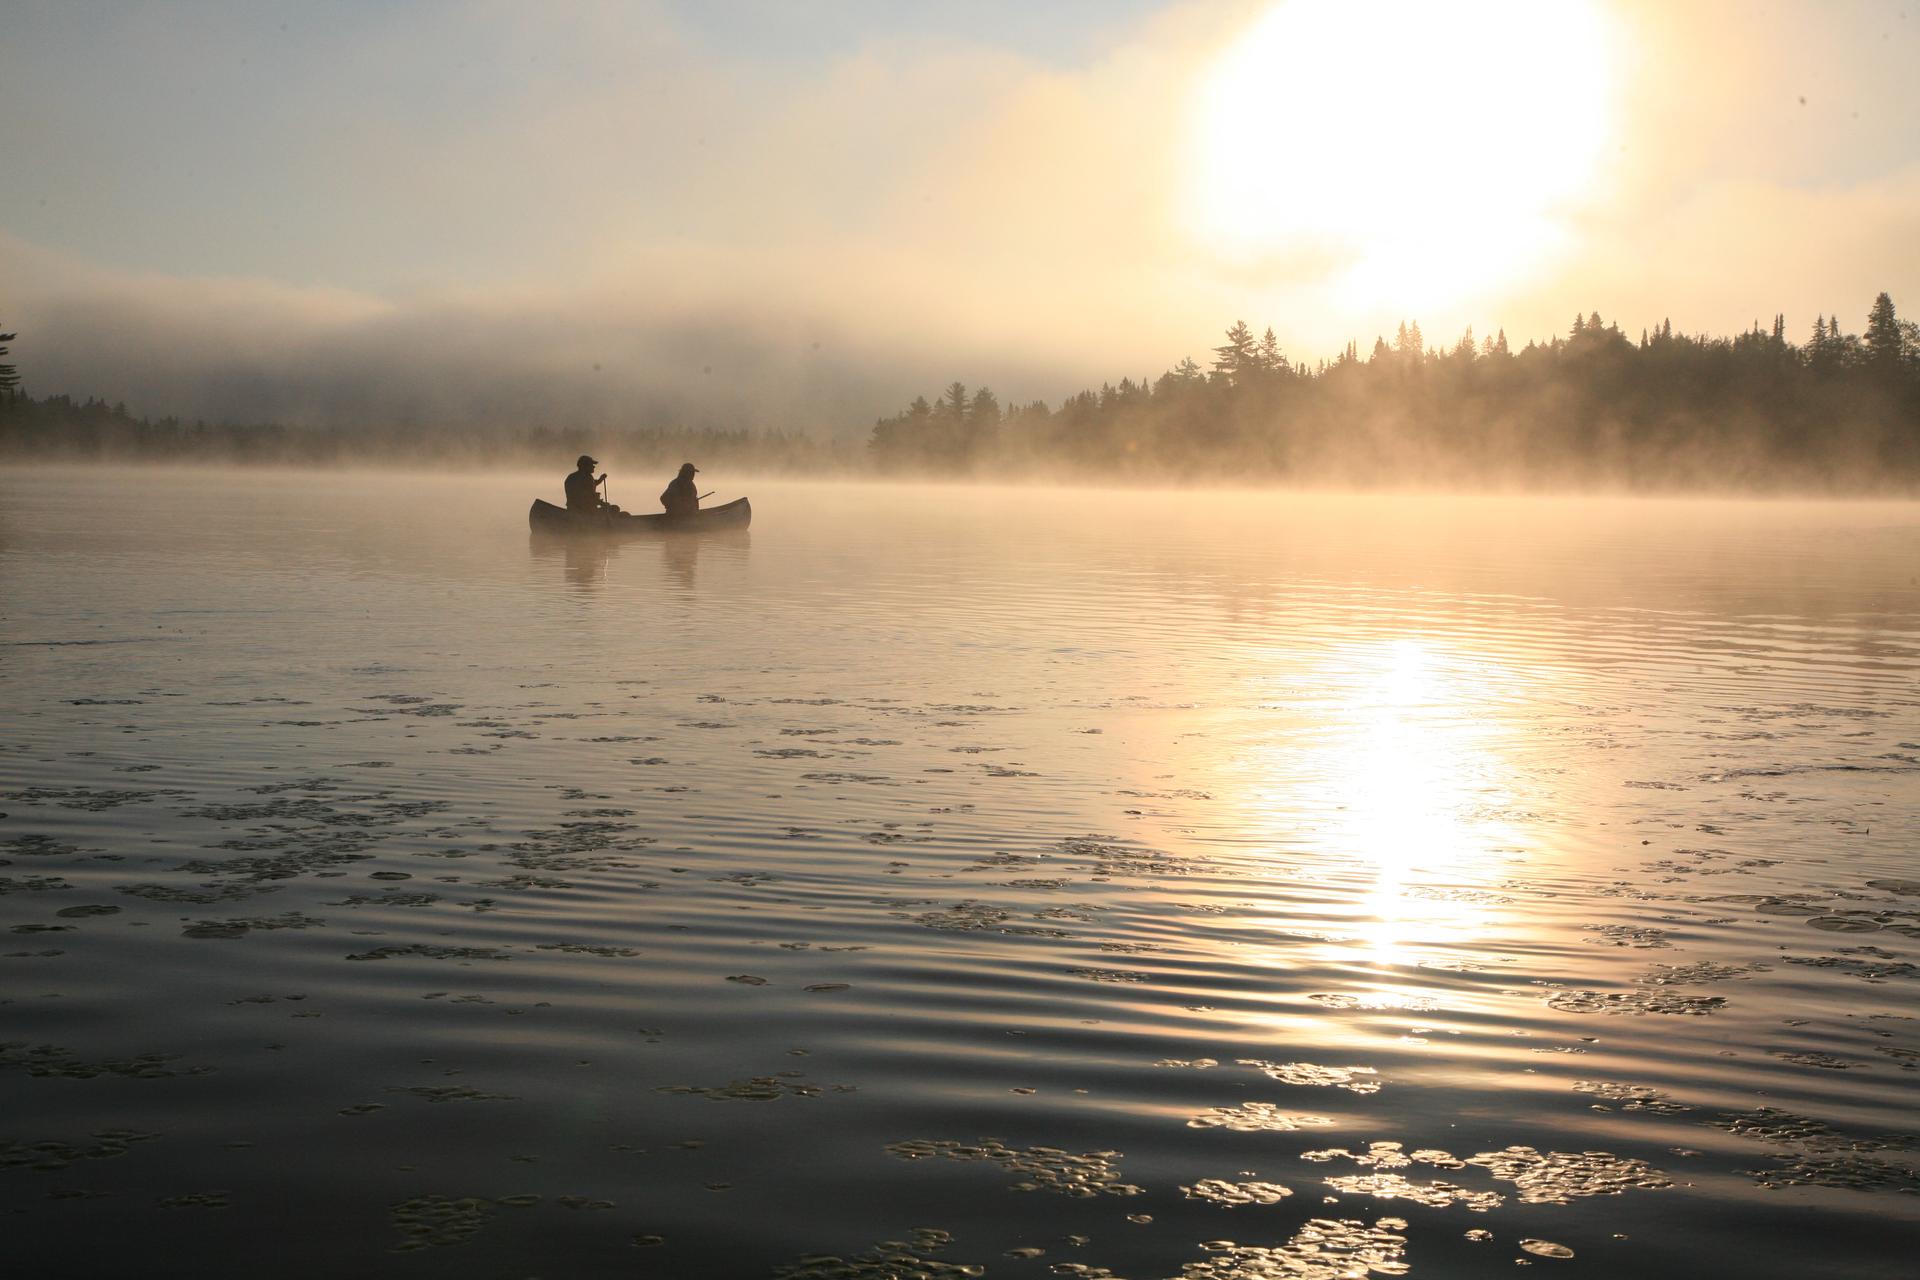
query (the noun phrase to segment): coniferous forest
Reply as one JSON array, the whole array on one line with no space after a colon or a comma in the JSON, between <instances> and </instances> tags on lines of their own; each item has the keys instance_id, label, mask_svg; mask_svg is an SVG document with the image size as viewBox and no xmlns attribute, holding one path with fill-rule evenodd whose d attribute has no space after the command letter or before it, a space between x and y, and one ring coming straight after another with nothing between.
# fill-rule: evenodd
<instances>
[{"instance_id":1,"label":"coniferous forest","mask_svg":"<svg viewBox=\"0 0 1920 1280\"><path fill-rule=\"evenodd\" d=\"M883 471L1003 475L1027 470L1102 477L1358 484L1480 484L1557 487L1909 490L1920 488L1920 327L1900 320L1884 292L1874 302L1863 337L1822 314L1804 344L1788 340L1783 317L1732 337L1689 336L1665 321L1632 337L1597 314L1574 317L1566 334L1513 349L1503 331L1478 342L1470 330L1449 346L1429 346L1416 324L1312 366L1290 360L1273 337L1236 323L1205 367L1189 357L1157 378L1126 379L1069 397L1057 409L1041 403L1001 407L991 391L952 383L932 402L923 397L875 426L869 448Z\"/></svg>"},{"instance_id":2,"label":"coniferous forest","mask_svg":"<svg viewBox=\"0 0 1920 1280\"><path fill-rule=\"evenodd\" d=\"M1312 365L1292 360L1272 335L1236 322L1204 365L1189 357L1157 377L1127 378L1048 403L1002 404L990 389L957 382L876 423L863 445L793 432L726 431L644 423L620 430L546 423L519 429L348 429L137 418L123 405L0 389L0 459L108 459L334 465L430 458L442 465L553 465L583 451L651 462L695 458L727 469L951 479L1389 486L1414 485L1912 493L1920 488L1920 330L1880 293L1859 336L1822 314L1803 343L1788 339L1783 316L1729 338L1676 332L1669 320L1631 335L1598 314L1575 315L1566 333L1514 349L1504 333L1429 346L1417 323ZM0 366L9 385L21 376L13 366Z\"/></svg>"}]
</instances>

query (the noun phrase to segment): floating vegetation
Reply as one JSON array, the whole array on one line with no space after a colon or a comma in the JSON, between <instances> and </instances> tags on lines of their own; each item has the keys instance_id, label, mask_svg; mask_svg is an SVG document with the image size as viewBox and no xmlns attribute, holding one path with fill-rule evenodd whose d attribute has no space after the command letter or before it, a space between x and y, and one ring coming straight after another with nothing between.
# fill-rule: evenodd
<instances>
[{"instance_id":1,"label":"floating vegetation","mask_svg":"<svg viewBox=\"0 0 1920 1280\"><path fill-rule=\"evenodd\" d=\"M1671 1180L1661 1171L1641 1161L1604 1152L1540 1152L1528 1146L1510 1146L1499 1152L1481 1153L1467 1159L1464 1163L1487 1168L1497 1180L1513 1182L1521 1204L1566 1204L1576 1199L1621 1193L1629 1189L1660 1189L1672 1186Z\"/></svg>"},{"instance_id":2,"label":"floating vegetation","mask_svg":"<svg viewBox=\"0 0 1920 1280\"><path fill-rule=\"evenodd\" d=\"M366 952L349 954L346 959L358 961L373 961L399 957L416 956L433 959L505 961L511 958L507 953L497 948L485 947L469 947L418 943L412 944L381 946Z\"/></svg>"},{"instance_id":3,"label":"floating vegetation","mask_svg":"<svg viewBox=\"0 0 1920 1280\"><path fill-rule=\"evenodd\" d=\"M1369 1067L1331 1067L1301 1062L1275 1063L1263 1059L1237 1059L1238 1064L1255 1068L1270 1078L1285 1084L1312 1087L1334 1087L1365 1095L1377 1093L1382 1083L1372 1078L1378 1074L1376 1069Z\"/></svg>"},{"instance_id":4,"label":"floating vegetation","mask_svg":"<svg viewBox=\"0 0 1920 1280\"><path fill-rule=\"evenodd\" d=\"M390 892L376 895L353 894L344 899L328 902L323 905L357 907L361 906L406 907L426 906L439 901L438 895L427 892Z\"/></svg>"},{"instance_id":5,"label":"floating vegetation","mask_svg":"<svg viewBox=\"0 0 1920 1280\"><path fill-rule=\"evenodd\" d=\"M1866 1064L1856 1062L1851 1062L1826 1053L1815 1051L1791 1051L1775 1050L1773 1056L1797 1065L1829 1070L1846 1070L1860 1067Z\"/></svg>"},{"instance_id":6,"label":"floating vegetation","mask_svg":"<svg viewBox=\"0 0 1920 1280\"><path fill-rule=\"evenodd\" d=\"M208 905L243 899L277 891L280 886L259 884L239 883L203 885L191 888L161 884L139 883L115 886L116 892L150 901L175 904Z\"/></svg>"},{"instance_id":7,"label":"floating vegetation","mask_svg":"<svg viewBox=\"0 0 1920 1280\"><path fill-rule=\"evenodd\" d=\"M182 936L199 939L233 939L242 937L252 931L272 931L288 929L302 929L325 926L326 920L308 916L296 910L269 917L238 918L223 920L201 920L182 929Z\"/></svg>"},{"instance_id":8,"label":"floating vegetation","mask_svg":"<svg viewBox=\"0 0 1920 1280\"><path fill-rule=\"evenodd\" d=\"M1180 1187L1186 1198L1202 1200L1228 1207L1275 1204L1293 1194L1291 1190L1279 1184L1260 1181L1235 1182L1219 1179L1204 1179L1194 1184Z\"/></svg>"},{"instance_id":9,"label":"floating vegetation","mask_svg":"<svg viewBox=\"0 0 1920 1280\"><path fill-rule=\"evenodd\" d=\"M1785 963L1837 971L1870 982L1883 981L1890 978L1907 978L1920 976L1920 967L1912 963L1886 958L1887 953L1861 948L1855 954L1810 957L1804 956L1785 957Z\"/></svg>"},{"instance_id":10,"label":"floating vegetation","mask_svg":"<svg viewBox=\"0 0 1920 1280\"><path fill-rule=\"evenodd\" d=\"M931 1228L914 1228L907 1241L887 1240L878 1242L868 1250L848 1258L835 1255L807 1255L773 1270L776 1280L969 1280L987 1274L985 1265L959 1264L927 1256L944 1251L953 1242L950 1232Z\"/></svg>"},{"instance_id":11,"label":"floating vegetation","mask_svg":"<svg viewBox=\"0 0 1920 1280\"><path fill-rule=\"evenodd\" d=\"M1273 1247L1242 1245L1229 1241L1209 1242L1202 1247L1214 1256L1184 1264L1177 1280L1362 1280L1370 1274L1389 1276L1406 1275L1409 1269L1404 1260L1407 1222L1398 1218L1380 1218L1371 1227L1361 1220L1314 1218L1301 1225L1285 1245Z\"/></svg>"},{"instance_id":12,"label":"floating vegetation","mask_svg":"<svg viewBox=\"0 0 1920 1280\"><path fill-rule=\"evenodd\" d=\"M1691 1016L1708 1016L1726 1005L1725 997L1689 997L1651 990L1637 990L1613 993L1568 990L1557 992L1546 1000L1548 1007L1568 1012L1616 1015L1636 1015L1653 1014Z\"/></svg>"},{"instance_id":13,"label":"floating vegetation","mask_svg":"<svg viewBox=\"0 0 1920 1280\"><path fill-rule=\"evenodd\" d=\"M1519 1243L1519 1247L1526 1252L1537 1256L1558 1259L1569 1259L1575 1257L1575 1251L1567 1246L1553 1242L1534 1238L1523 1238Z\"/></svg>"},{"instance_id":14,"label":"floating vegetation","mask_svg":"<svg viewBox=\"0 0 1920 1280\"><path fill-rule=\"evenodd\" d=\"M1465 1163L1444 1150L1420 1149L1408 1154L1400 1142L1376 1141L1369 1144L1364 1152L1356 1153L1346 1148L1334 1148L1303 1152L1300 1158L1314 1162L1324 1162L1338 1158L1347 1159L1364 1167L1383 1169L1404 1168L1416 1163L1454 1169L1463 1168Z\"/></svg>"},{"instance_id":15,"label":"floating vegetation","mask_svg":"<svg viewBox=\"0 0 1920 1280\"><path fill-rule=\"evenodd\" d=\"M0 796L4 800L26 804L52 804L62 808L93 812L192 794L177 788L143 789L98 789L82 787L52 788L34 786Z\"/></svg>"},{"instance_id":16,"label":"floating vegetation","mask_svg":"<svg viewBox=\"0 0 1920 1280\"><path fill-rule=\"evenodd\" d=\"M1774 1162L1768 1169L1745 1170L1761 1187L1817 1186L1860 1191L1894 1190L1920 1195L1920 1169L1910 1163L1885 1157L1882 1153L1920 1148L1920 1137L1910 1133L1869 1135L1843 1133L1825 1121L1768 1106L1749 1111L1718 1114L1706 1122L1737 1136L1787 1149L1768 1157Z\"/></svg>"},{"instance_id":17,"label":"floating vegetation","mask_svg":"<svg viewBox=\"0 0 1920 1280\"><path fill-rule=\"evenodd\" d=\"M983 1139L971 1144L948 1140L908 1140L887 1145L886 1151L908 1161L936 1157L962 1161L987 1161L1024 1178L1012 1188L1019 1191L1042 1191L1082 1198L1104 1195L1132 1196L1144 1193L1141 1187L1122 1182L1116 1162L1123 1157L1116 1151L1099 1151L1075 1154L1056 1147L1011 1148L996 1139Z\"/></svg>"},{"instance_id":18,"label":"floating vegetation","mask_svg":"<svg viewBox=\"0 0 1920 1280\"><path fill-rule=\"evenodd\" d=\"M1221 1128L1239 1132L1280 1132L1334 1124L1331 1118L1317 1115L1288 1112L1271 1103L1255 1101L1235 1107L1218 1107L1210 1108L1188 1120L1187 1127L1196 1129Z\"/></svg>"},{"instance_id":19,"label":"floating vegetation","mask_svg":"<svg viewBox=\"0 0 1920 1280\"><path fill-rule=\"evenodd\" d=\"M1760 1187L1772 1189L1800 1186L1813 1186L1856 1191L1893 1191L1920 1195L1920 1168L1853 1151L1810 1150L1772 1155L1773 1164L1770 1168L1746 1171Z\"/></svg>"},{"instance_id":20,"label":"floating vegetation","mask_svg":"<svg viewBox=\"0 0 1920 1280\"><path fill-rule=\"evenodd\" d=\"M1676 966L1657 964L1646 971L1641 981L1653 986L1709 985L1751 973L1768 971L1768 966L1756 963L1733 964L1702 961L1690 965Z\"/></svg>"},{"instance_id":21,"label":"floating vegetation","mask_svg":"<svg viewBox=\"0 0 1920 1280\"><path fill-rule=\"evenodd\" d=\"M1705 1122L1735 1135L1780 1145L1803 1143L1840 1146L1856 1149L1878 1149L1887 1144L1867 1139L1867 1147L1861 1146L1861 1140L1845 1138L1827 1122L1771 1107L1762 1107L1750 1111L1718 1114Z\"/></svg>"},{"instance_id":22,"label":"floating vegetation","mask_svg":"<svg viewBox=\"0 0 1920 1280\"><path fill-rule=\"evenodd\" d=\"M1634 926L1622 924L1584 925L1584 931L1598 935L1613 946L1641 949L1661 949L1670 948L1671 944L1668 938L1668 930L1647 926Z\"/></svg>"},{"instance_id":23,"label":"floating vegetation","mask_svg":"<svg viewBox=\"0 0 1920 1280\"><path fill-rule=\"evenodd\" d=\"M945 932L992 931L1010 935L1065 938L1072 936L1065 931L1049 926L1018 925L1006 923L1012 918L1012 913L999 907L973 900L966 900L945 908L913 915L913 921L927 928Z\"/></svg>"},{"instance_id":24,"label":"floating vegetation","mask_svg":"<svg viewBox=\"0 0 1920 1280\"><path fill-rule=\"evenodd\" d=\"M1845 933L1856 933L1877 932L1884 928L1885 924L1864 914L1837 914L1807 918L1806 923L1809 927L1826 932Z\"/></svg>"},{"instance_id":25,"label":"floating vegetation","mask_svg":"<svg viewBox=\"0 0 1920 1280\"><path fill-rule=\"evenodd\" d=\"M0 876L0 896L16 893L26 893L64 890L71 887L68 881L58 876L34 876L18 877Z\"/></svg>"},{"instance_id":26,"label":"floating vegetation","mask_svg":"<svg viewBox=\"0 0 1920 1280\"><path fill-rule=\"evenodd\" d=\"M389 1093L401 1093L413 1095L435 1103L459 1101L517 1101L519 1096L484 1092L463 1086L390 1086L385 1091Z\"/></svg>"},{"instance_id":27,"label":"floating vegetation","mask_svg":"<svg viewBox=\"0 0 1920 1280\"><path fill-rule=\"evenodd\" d=\"M1442 1181L1415 1183L1398 1173L1376 1172L1369 1174L1336 1176L1323 1179L1326 1185L1340 1193L1368 1195L1380 1199L1404 1199L1427 1207L1444 1208L1457 1203L1474 1212L1486 1212L1499 1207L1506 1201L1500 1193L1488 1191L1473 1191Z\"/></svg>"},{"instance_id":28,"label":"floating vegetation","mask_svg":"<svg viewBox=\"0 0 1920 1280\"><path fill-rule=\"evenodd\" d=\"M377 837L361 831L322 831L258 836L224 841L215 847L239 851L251 855L220 860L196 860L175 868L182 874L216 880L235 879L250 882L292 879L313 872L328 870L374 857L365 851L379 842ZM289 849L293 851L265 856L257 851Z\"/></svg>"},{"instance_id":29,"label":"floating vegetation","mask_svg":"<svg viewBox=\"0 0 1920 1280\"><path fill-rule=\"evenodd\" d=\"M25 1168L43 1172L58 1172L79 1161L112 1158L126 1154L134 1144L155 1139L161 1135L126 1129L100 1129L89 1134L90 1141L83 1144L48 1141L31 1142L0 1140L0 1168Z\"/></svg>"},{"instance_id":30,"label":"floating vegetation","mask_svg":"<svg viewBox=\"0 0 1920 1280\"><path fill-rule=\"evenodd\" d=\"M589 955L611 958L627 958L640 956L643 952L638 948L624 946L575 943L547 943L535 945L537 950Z\"/></svg>"},{"instance_id":31,"label":"floating vegetation","mask_svg":"<svg viewBox=\"0 0 1920 1280\"><path fill-rule=\"evenodd\" d=\"M822 1091L820 1086L801 1083L802 1072L786 1072L772 1075L736 1080L722 1086L669 1085L657 1087L655 1093L704 1096L715 1101L776 1101L784 1097L818 1098Z\"/></svg>"},{"instance_id":32,"label":"floating vegetation","mask_svg":"<svg viewBox=\"0 0 1920 1280\"><path fill-rule=\"evenodd\" d=\"M638 834L636 824L606 819L586 819L560 823L555 827L527 832L525 838L508 846L511 852L505 861L533 872L600 871L621 869L638 865L620 855L643 850L657 842L654 837Z\"/></svg>"},{"instance_id":33,"label":"floating vegetation","mask_svg":"<svg viewBox=\"0 0 1920 1280\"><path fill-rule=\"evenodd\" d=\"M1674 1114L1693 1110L1690 1106L1672 1100L1663 1092L1650 1087L1616 1082L1580 1080L1573 1085L1574 1091L1597 1096L1607 1101L1623 1103L1621 1110L1665 1114Z\"/></svg>"},{"instance_id":34,"label":"floating vegetation","mask_svg":"<svg viewBox=\"0 0 1920 1280\"><path fill-rule=\"evenodd\" d=\"M1091 873L1100 877L1125 876L1155 877L1188 874L1196 869L1189 860L1167 853L1116 842L1110 837L1088 836L1063 840L1057 845L1060 852L1068 856L1086 860Z\"/></svg>"},{"instance_id":35,"label":"floating vegetation","mask_svg":"<svg viewBox=\"0 0 1920 1280\"><path fill-rule=\"evenodd\" d=\"M0 852L7 855L29 857L67 857L81 852L79 846L57 841L47 835L36 833L25 833L0 839Z\"/></svg>"},{"instance_id":36,"label":"floating vegetation","mask_svg":"<svg viewBox=\"0 0 1920 1280\"><path fill-rule=\"evenodd\" d=\"M120 1058L87 1060L76 1057L70 1049L55 1045L41 1045L29 1047L21 1043L0 1043L0 1068L25 1067L31 1076L88 1079L102 1076L147 1079L204 1074L215 1069L205 1065L176 1069L169 1064L178 1060L178 1055L143 1054Z\"/></svg>"},{"instance_id":37,"label":"floating vegetation","mask_svg":"<svg viewBox=\"0 0 1920 1280\"><path fill-rule=\"evenodd\" d=\"M392 1227L406 1237L393 1251L398 1252L462 1244L477 1234L495 1213L495 1201L474 1197L453 1198L434 1194L428 1194L389 1205L389 1216Z\"/></svg>"},{"instance_id":38,"label":"floating vegetation","mask_svg":"<svg viewBox=\"0 0 1920 1280\"><path fill-rule=\"evenodd\" d=\"M1756 913L1765 915L1810 917L1824 914L1826 897L1822 895L1798 894L1765 897L1752 904Z\"/></svg>"},{"instance_id":39,"label":"floating vegetation","mask_svg":"<svg viewBox=\"0 0 1920 1280\"><path fill-rule=\"evenodd\" d=\"M1087 967L1077 967L1070 970L1073 975L1097 982L1116 983L1143 983L1151 980L1151 975L1140 971L1107 969Z\"/></svg>"},{"instance_id":40,"label":"floating vegetation","mask_svg":"<svg viewBox=\"0 0 1920 1280\"><path fill-rule=\"evenodd\" d=\"M230 1193L224 1189L157 1198L155 1202L159 1207L179 1209L189 1208L222 1209L230 1207Z\"/></svg>"},{"instance_id":41,"label":"floating vegetation","mask_svg":"<svg viewBox=\"0 0 1920 1280\"><path fill-rule=\"evenodd\" d=\"M1363 995L1347 993L1324 993L1308 994L1307 999L1330 1009L1383 1011L1432 1012L1439 1010L1439 1003L1432 997L1396 992L1376 992Z\"/></svg>"}]
</instances>

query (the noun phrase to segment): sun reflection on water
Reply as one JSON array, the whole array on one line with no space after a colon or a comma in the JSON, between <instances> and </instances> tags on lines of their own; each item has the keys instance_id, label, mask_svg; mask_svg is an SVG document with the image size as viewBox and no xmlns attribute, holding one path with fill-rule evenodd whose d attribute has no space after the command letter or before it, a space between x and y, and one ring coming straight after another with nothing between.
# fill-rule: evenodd
<instances>
[{"instance_id":1,"label":"sun reflection on water","mask_svg":"<svg viewBox=\"0 0 1920 1280\"><path fill-rule=\"evenodd\" d=\"M1506 727L1512 707L1527 695L1524 676L1498 662L1420 636L1344 644L1310 665L1303 721L1317 727L1304 737L1284 725L1234 764L1250 822L1270 830L1309 811L1313 825L1286 840L1293 855L1278 876L1324 890L1326 911L1339 915L1341 962L1369 966L1386 986L1363 993L1368 1003L1394 1003L1393 983L1415 965L1453 965L1460 954L1476 952L1497 895L1489 891L1521 837L1510 817L1518 782Z\"/></svg>"}]
</instances>

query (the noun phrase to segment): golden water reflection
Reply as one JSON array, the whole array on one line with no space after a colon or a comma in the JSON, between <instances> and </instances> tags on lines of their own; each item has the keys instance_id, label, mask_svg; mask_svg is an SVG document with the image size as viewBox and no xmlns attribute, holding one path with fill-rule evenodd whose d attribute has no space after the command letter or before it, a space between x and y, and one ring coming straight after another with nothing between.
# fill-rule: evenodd
<instances>
[{"instance_id":1,"label":"golden water reflection","mask_svg":"<svg viewBox=\"0 0 1920 1280\"><path fill-rule=\"evenodd\" d=\"M1330 927L1320 938L1346 966L1367 965L1380 977L1358 996L1371 1007L1392 1007L1397 995L1415 1001L1394 976L1417 966L1456 967L1462 955L1477 952L1499 898L1494 888L1528 838L1517 813L1522 788L1515 721L1546 679L1427 635L1364 639L1329 649L1303 667L1294 662L1263 702L1281 713L1271 730L1231 761L1222 790L1247 826L1288 851L1271 874L1276 881L1315 885Z\"/></svg>"}]
</instances>

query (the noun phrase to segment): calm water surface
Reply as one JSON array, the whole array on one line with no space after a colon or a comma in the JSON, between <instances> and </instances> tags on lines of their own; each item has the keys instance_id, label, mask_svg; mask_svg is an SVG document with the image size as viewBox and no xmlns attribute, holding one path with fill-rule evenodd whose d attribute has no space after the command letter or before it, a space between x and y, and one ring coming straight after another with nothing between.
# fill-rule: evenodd
<instances>
[{"instance_id":1,"label":"calm water surface","mask_svg":"<svg viewBox=\"0 0 1920 1280\"><path fill-rule=\"evenodd\" d=\"M522 478L16 471L0 474L0 1195L12 1275L742 1276L1473 1277L1524 1263L1567 1275L1908 1276L1920 1221L1920 507L1057 492L754 483L750 534L560 547L529 543L526 504L558 492L555 475Z\"/></svg>"}]
</instances>

